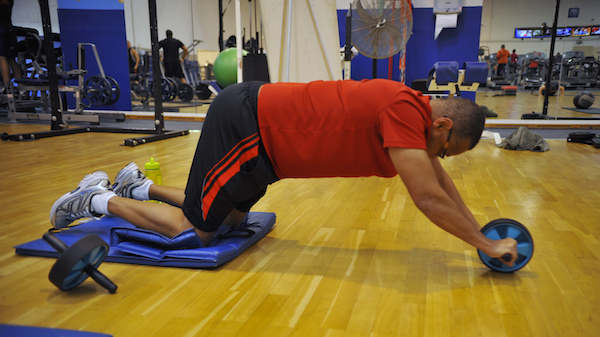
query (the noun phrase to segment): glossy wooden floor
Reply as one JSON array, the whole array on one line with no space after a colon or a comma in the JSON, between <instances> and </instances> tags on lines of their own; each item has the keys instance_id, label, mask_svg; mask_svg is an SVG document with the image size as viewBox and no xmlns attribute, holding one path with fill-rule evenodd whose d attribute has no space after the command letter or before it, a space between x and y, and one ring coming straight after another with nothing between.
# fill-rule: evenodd
<instances>
[{"instance_id":1,"label":"glossy wooden floor","mask_svg":"<svg viewBox=\"0 0 600 337\"><path fill-rule=\"evenodd\" d=\"M477 90L476 101L479 105L484 105L494 110L498 115L497 119L521 119L523 114L535 112L541 114L543 110L544 96L539 94L538 90L520 90L515 96L502 96L502 91L489 88ZM564 109L565 107L574 108L573 99L575 95L583 90L567 90L561 95L549 96L547 115L556 118L599 118L600 115L580 112ZM592 107L596 108L600 108L600 91L597 87L588 89L595 95L595 101Z\"/></svg>"},{"instance_id":2,"label":"glossy wooden floor","mask_svg":"<svg viewBox=\"0 0 600 337\"><path fill-rule=\"evenodd\" d=\"M551 150L545 153L522 152L499 149L488 138L466 155L444 159L443 163L481 225L500 217L517 219L529 227L536 244L534 257L525 268L511 275L492 272L481 263L474 249L436 227L417 211L400 180L378 178L287 180L275 183L254 210L276 212L277 224L271 233L231 262L212 271L104 263L99 268L120 287L112 296L90 279L70 292L61 292L46 279L54 259L14 255L14 245L40 238L49 227L48 213L53 202L64 193L73 189L84 175L100 168L113 177L120 168L132 160L141 166L151 156L161 163L164 183L184 187L199 133L193 131L190 135L131 148L119 145L127 135L90 133L24 142L0 142L2 157L0 263L0 323L82 330L124 336L520 336L599 336L600 319L600 148L549 139ZM46 126L12 125L0 125L0 132L17 133L50 129ZM502 106L515 97L493 97ZM536 101L519 113L537 108Z\"/></svg>"}]
</instances>

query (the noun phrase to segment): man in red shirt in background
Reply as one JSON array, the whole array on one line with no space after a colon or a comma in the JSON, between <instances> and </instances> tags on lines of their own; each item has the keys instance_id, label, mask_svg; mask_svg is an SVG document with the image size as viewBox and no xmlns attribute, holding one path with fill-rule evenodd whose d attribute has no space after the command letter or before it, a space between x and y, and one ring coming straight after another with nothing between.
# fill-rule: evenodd
<instances>
[{"instance_id":1,"label":"man in red shirt in background","mask_svg":"<svg viewBox=\"0 0 600 337\"><path fill-rule=\"evenodd\" d=\"M510 56L510 62L511 64L515 64L518 60L518 54L516 53L516 49L513 49L512 54Z\"/></svg>"},{"instance_id":2,"label":"man in red shirt in background","mask_svg":"<svg viewBox=\"0 0 600 337\"><path fill-rule=\"evenodd\" d=\"M509 70L509 74L514 74L517 70L518 64L517 66L518 56L516 52L516 48L515 50L514 48L510 56Z\"/></svg>"},{"instance_id":3,"label":"man in red shirt in background","mask_svg":"<svg viewBox=\"0 0 600 337\"><path fill-rule=\"evenodd\" d=\"M501 45L501 49L497 52L497 69L496 76L499 76L504 77L504 73L506 66L508 62L508 57L510 56L510 52L509 51L505 49L505 44Z\"/></svg>"},{"instance_id":4,"label":"man in red shirt in background","mask_svg":"<svg viewBox=\"0 0 600 337\"><path fill-rule=\"evenodd\" d=\"M111 214L122 218L137 226L171 237L193 227L204 245L208 245L215 231L222 225L239 227L252 206L265 194L268 185L284 178L394 176L399 175L417 207L436 225L493 257L500 257L508 253L514 258L506 264L511 266L518 256L514 239L492 240L482 235L480 226L465 204L450 177L442 167L439 158L461 154L471 149L478 143L485 124L485 115L474 102L462 98L440 99L433 100L399 82L380 79L357 81L317 81L309 83L277 83L245 82L227 87L212 102L206 117L185 190L153 183L141 173L135 163L130 163L118 173L112 187L105 172L98 171L86 176L75 191L65 194L51 207L50 218L55 228L62 228L78 218ZM161 200L163 204L142 202L148 199Z\"/></svg>"}]
</instances>

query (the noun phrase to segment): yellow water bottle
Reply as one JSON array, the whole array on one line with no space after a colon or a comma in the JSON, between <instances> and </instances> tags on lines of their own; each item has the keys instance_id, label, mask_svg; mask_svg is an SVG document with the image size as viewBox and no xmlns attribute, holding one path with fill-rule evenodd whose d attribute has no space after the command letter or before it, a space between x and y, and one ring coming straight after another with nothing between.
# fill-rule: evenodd
<instances>
[{"instance_id":1,"label":"yellow water bottle","mask_svg":"<svg viewBox=\"0 0 600 337\"><path fill-rule=\"evenodd\" d=\"M145 174L147 178L151 179L154 183L158 185L162 185L162 177L160 169L160 165L159 163L154 161L154 158L151 157L149 162L145 162Z\"/></svg>"}]
</instances>

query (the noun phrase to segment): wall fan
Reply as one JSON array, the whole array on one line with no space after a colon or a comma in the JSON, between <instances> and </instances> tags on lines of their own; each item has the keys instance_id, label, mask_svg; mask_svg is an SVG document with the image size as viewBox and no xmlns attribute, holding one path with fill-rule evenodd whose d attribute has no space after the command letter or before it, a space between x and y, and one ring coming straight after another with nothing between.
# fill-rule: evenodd
<instances>
[{"instance_id":1,"label":"wall fan","mask_svg":"<svg viewBox=\"0 0 600 337\"><path fill-rule=\"evenodd\" d=\"M411 6L407 0L355 0L352 7L351 28L351 39L352 43L361 54L373 59L374 73L376 75L376 60L390 57L403 50L412 33L413 21Z\"/></svg>"}]
</instances>

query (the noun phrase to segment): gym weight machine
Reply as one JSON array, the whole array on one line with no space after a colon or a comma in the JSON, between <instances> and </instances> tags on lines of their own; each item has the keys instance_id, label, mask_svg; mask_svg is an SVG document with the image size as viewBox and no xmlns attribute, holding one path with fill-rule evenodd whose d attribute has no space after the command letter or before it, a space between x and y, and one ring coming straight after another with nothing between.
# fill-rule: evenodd
<instances>
[{"instance_id":1,"label":"gym weight machine","mask_svg":"<svg viewBox=\"0 0 600 337\"><path fill-rule=\"evenodd\" d=\"M160 95L160 86L154 83L155 103L155 112L154 129L144 129L134 128L130 129L122 128L107 128L91 127L67 129L67 125L64 120L62 111L59 107L58 82L56 67L48 67L48 85L52 115L50 120L51 124L51 131L32 133L27 133L12 135L5 133L0 134L0 139L17 141L30 140L65 135L89 132L125 133L134 134L150 134L152 135L133 138L125 139L122 145L129 146L135 146L151 142L185 135L189 135L189 130L173 131L166 131L164 128L164 120L162 104L162 95ZM158 37L157 24L157 9L156 0L148 0L149 10L154 75L158 78L159 63ZM39 0L44 36L52 36L52 32L48 0ZM51 39L44 39L44 43L47 54L47 64L56 64L56 57Z\"/></svg>"},{"instance_id":2,"label":"gym weight machine","mask_svg":"<svg viewBox=\"0 0 600 337\"><path fill-rule=\"evenodd\" d=\"M199 80L199 66L197 61L186 60L182 66L183 72L187 83L179 83L173 79L164 76L164 72L161 65L161 72L160 83L162 98L163 102L169 102L177 98L185 102L191 101L195 95L201 100L208 100L213 93L218 94L217 90L211 87L212 83L206 84ZM144 53L141 58L142 59L140 71L136 74L130 74L130 80L135 82L132 85L132 92L136 98L141 101L144 109L148 109L150 97L154 97L154 93L152 92L153 82L152 70L150 69L151 57L148 53Z\"/></svg>"},{"instance_id":3,"label":"gym weight machine","mask_svg":"<svg viewBox=\"0 0 600 337\"><path fill-rule=\"evenodd\" d=\"M90 105L112 105L120 98L120 87L115 79L105 75L95 44L89 43L79 43L77 53L77 69L65 71L63 66L54 65L47 62L45 65L40 63L43 58L41 51L42 40L38 35L30 30L20 30L25 32L25 44L29 47L19 55L20 62L27 67L25 72L28 76L24 78L14 80L19 86L8 85L8 116L11 122L15 122L19 120L51 120L52 115L48 110L48 93L50 89L48 76L43 68L57 67L56 76L64 83L68 81L77 81L77 85L70 85L64 84L58 85L58 92L65 93L73 93L76 101L75 114L65 113L62 117L69 122L89 122L93 124L99 124L99 113L84 113L83 108L88 106L81 99L87 99ZM24 92L32 92L32 97L39 91L44 104L43 113L31 112L19 112L18 107L23 101L18 98ZM85 65L85 46L91 47L101 74L85 78L87 72ZM118 121L125 120L124 114L114 113L101 113L105 116L113 117ZM65 99L63 96L61 106L63 111L67 111Z\"/></svg>"},{"instance_id":4,"label":"gym weight machine","mask_svg":"<svg viewBox=\"0 0 600 337\"><path fill-rule=\"evenodd\" d=\"M589 60L585 57L584 52L572 50L574 51L567 51L562 58L562 65L564 77L560 84L567 88L573 87L584 88L588 88L593 86L596 84L596 80L598 73L598 67L593 57Z\"/></svg>"},{"instance_id":5,"label":"gym weight machine","mask_svg":"<svg viewBox=\"0 0 600 337\"><path fill-rule=\"evenodd\" d=\"M548 63L546 70L545 79L545 83L552 83L552 77L553 67L555 62L554 57L554 52L556 40L557 32L557 24L560 5L560 0L555 0L555 10L553 23L551 31L551 42ZM600 118L592 117L554 117L548 116L548 106L549 102L550 90L545 90L544 95L544 101L542 109L542 113L535 113L537 112L527 113L522 115L521 119L548 119L567 120L571 119L586 120L596 120Z\"/></svg>"}]
</instances>

